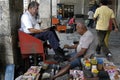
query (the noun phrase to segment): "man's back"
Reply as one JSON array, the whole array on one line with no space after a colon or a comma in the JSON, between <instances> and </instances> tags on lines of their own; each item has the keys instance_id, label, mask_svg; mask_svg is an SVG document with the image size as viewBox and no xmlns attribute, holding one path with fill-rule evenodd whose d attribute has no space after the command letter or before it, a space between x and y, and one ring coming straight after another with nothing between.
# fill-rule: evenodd
<instances>
[{"instance_id":1,"label":"man's back","mask_svg":"<svg viewBox=\"0 0 120 80\"><path fill-rule=\"evenodd\" d=\"M95 52L95 46L96 48L94 36L91 31L90 32L89 30L85 32L84 35L82 35L80 39L79 44L77 47L77 51L78 53L81 49L82 48L87 48L86 54L94 54Z\"/></svg>"},{"instance_id":2,"label":"man's back","mask_svg":"<svg viewBox=\"0 0 120 80\"><path fill-rule=\"evenodd\" d=\"M94 13L94 18L97 18L97 22L96 29L99 30L108 30L109 22L110 18L114 18L115 17L113 11L113 10L106 6L102 6L98 8L97 7L95 14Z\"/></svg>"}]
</instances>

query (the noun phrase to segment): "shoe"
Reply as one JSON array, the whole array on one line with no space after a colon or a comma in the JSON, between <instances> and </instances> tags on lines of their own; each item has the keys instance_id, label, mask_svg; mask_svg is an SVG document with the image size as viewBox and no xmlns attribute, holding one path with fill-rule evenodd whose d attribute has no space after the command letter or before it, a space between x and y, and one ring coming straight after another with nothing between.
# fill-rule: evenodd
<instances>
[{"instance_id":1,"label":"shoe","mask_svg":"<svg viewBox=\"0 0 120 80\"><path fill-rule=\"evenodd\" d=\"M101 52L100 51L96 51L96 54L101 54Z\"/></svg>"},{"instance_id":2,"label":"shoe","mask_svg":"<svg viewBox=\"0 0 120 80\"><path fill-rule=\"evenodd\" d=\"M109 53L105 56L110 57L112 57L112 55L113 54Z\"/></svg>"},{"instance_id":3,"label":"shoe","mask_svg":"<svg viewBox=\"0 0 120 80\"><path fill-rule=\"evenodd\" d=\"M109 52L106 56L106 58L110 61L114 60L113 59L111 52L110 54Z\"/></svg>"},{"instance_id":4,"label":"shoe","mask_svg":"<svg viewBox=\"0 0 120 80\"><path fill-rule=\"evenodd\" d=\"M64 60L64 58L62 56L58 55L55 54L54 56L54 60L56 60L59 64L59 62L63 62Z\"/></svg>"},{"instance_id":5,"label":"shoe","mask_svg":"<svg viewBox=\"0 0 120 80\"><path fill-rule=\"evenodd\" d=\"M70 58L70 56L68 55L66 55L62 58L64 58L64 61L68 61Z\"/></svg>"},{"instance_id":6,"label":"shoe","mask_svg":"<svg viewBox=\"0 0 120 80\"><path fill-rule=\"evenodd\" d=\"M55 59L58 63L61 62L68 61L70 58L70 56L66 56L56 55L55 53L54 57L54 61Z\"/></svg>"},{"instance_id":7,"label":"shoe","mask_svg":"<svg viewBox=\"0 0 120 80\"><path fill-rule=\"evenodd\" d=\"M55 53L55 54L63 56L65 56L65 54L64 50L59 47L56 49L54 49Z\"/></svg>"}]
</instances>

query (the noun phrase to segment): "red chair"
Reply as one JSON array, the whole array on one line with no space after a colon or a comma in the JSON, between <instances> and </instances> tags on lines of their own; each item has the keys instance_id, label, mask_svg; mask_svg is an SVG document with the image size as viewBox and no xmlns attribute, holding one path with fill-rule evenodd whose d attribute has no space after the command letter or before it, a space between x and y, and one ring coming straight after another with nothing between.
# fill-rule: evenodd
<instances>
[{"instance_id":1,"label":"red chair","mask_svg":"<svg viewBox=\"0 0 120 80\"><path fill-rule=\"evenodd\" d=\"M44 52L43 42L41 40L34 37L19 30L18 32L19 38L19 43L20 49L22 56L24 59L30 55L31 54L38 54L42 56L43 58L43 62L49 64L53 64L57 63L53 61L48 61L46 60L46 56Z\"/></svg>"}]
</instances>

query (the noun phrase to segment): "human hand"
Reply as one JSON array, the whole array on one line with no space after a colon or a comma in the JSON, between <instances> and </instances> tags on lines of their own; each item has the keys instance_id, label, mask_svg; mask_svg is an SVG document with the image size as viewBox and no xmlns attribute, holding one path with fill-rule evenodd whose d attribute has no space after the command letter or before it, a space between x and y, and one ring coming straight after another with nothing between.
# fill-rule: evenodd
<instances>
[{"instance_id":1,"label":"human hand","mask_svg":"<svg viewBox=\"0 0 120 80\"><path fill-rule=\"evenodd\" d=\"M70 45L66 44L65 43L64 48L69 48L69 46Z\"/></svg>"},{"instance_id":2,"label":"human hand","mask_svg":"<svg viewBox=\"0 0 120 80\"><path fill-rule=\"evenodd\" d=\"M84 58L85 60L90 58L90 55L85 55Z\"/></svg>"},{"instance_id":3,"label":"human hand","mask_svg":"<svg viewBox=\"0 0 120 80\"><path fill-rule=\"evenodd\" d=\"M72 61L76 58L74 57L72 57L68 60L71 61Z\"/></svg>"},{"instance_id":4,"label":"human hand","mask_svg":"<svg viewBox=\"0 0 120 80\"><path fill-rule=\"evenodd\" d=\"M48 31L48 29L41 29L42 32Z\"/></svg>"},{"instance_id":5,"label":"human hand","mask_svg":"<svg viewBox=\"0 0 120 80\"><path fill-rule=\"evenodd\" d=\"M118 32L118 28L115 28L114 31L117 32Z\"/></svg>"}]
</instances>

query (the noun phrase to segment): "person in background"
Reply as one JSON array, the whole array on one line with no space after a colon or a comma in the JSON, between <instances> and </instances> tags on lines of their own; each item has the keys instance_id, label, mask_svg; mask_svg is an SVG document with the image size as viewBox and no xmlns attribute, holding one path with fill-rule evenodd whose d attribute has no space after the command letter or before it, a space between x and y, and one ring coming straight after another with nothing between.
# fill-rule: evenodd
<instances>
[{"instance_id":1,"label":"person in background","mask_svg":"<svg viewBox=\"0 0 120 80\"><path fill-rule=\"evenodd\" d=\"M26 33L35 37L44 41L48 40L50 44L50 45L53 49L55 53L55 54L58 58L57 57L57 61L58 59L63 60L65 57L63 49L61 49L58 39L56 38L54 33L53 32L48 29L50 28L44 28L46 29L42 28L41 29L41 25L40 27L36 18L35 18L37 13L38 13L39 2L38 4L36 1L31 1L33 2L30 2L28 6L28 10L21 16L21 26L20 30Z\"/></svg>"},{"instance_id":2,"label":"person in background","mask_svg":"<svg viewBox=\"0 0 120 80\"><path fill-rule=\"evenodd\" d=\"M74 33L75 30L76 32L76 25L75 20L75 16L74 16L71 18L70 19L68 23L68 25L72 27Z\"/></svg>"},{"instance_id":3,"label":"person in background","mask_svg":"<svg viewBox=\"0 0 120 80\"><path fill-rule=\"evenodd\" d=\"M97 1L95 1L93 6L91 8L94 13L99 6L97 3Z\"/></svg>"},{"instance_id":4,"label":"person in background","mask_svg":"<svg viewBox=\"0 0 120 80\"><path fill-rule=\"evenodd\" d=\"M114 13L112 9L111 9L107 6L108 4L108 0L101 0L101 6L98 8L96 10L94 14L94 20L97 20L96 27L98 39L98 44L96 50L97 54L100 54L101 53L101 49L102 47L103 51L106 55L107 56L109 57L109 54L111 56L112 55L107 46L106 45L104 40L108 30L109 22L110 18L112 20L115 26L115 29L113 30L118 31L117 23L116 22Z\"/></svg>"},{"instance_id":5,"label":"person in background","mask_svg":"<svg viewBox=\"0 0 120 80\"><path fill-rule=\"evenodd\" d=\"M94 13L91 8L88 13L88 18L89 22L87 26L88 27L93 28L94 21L93 18Z\"/></svg>"},{"instance_id":6,"label":"person in background","mask_svg":"<svg viewBox=\"0 0 120 80\"><path fill-rule=\"evenodd\" d=\"M81 65L81 58L84 58L82 57L87 58L88 58L93 54L95 54L95 43L94 39L95 41L94 36L89 30L87 30L86 26L82 23L78 23L76 27L78 34L82 35L81 36L81 37L78 44L76 45L74 45L70 46L66 44L65 46L64 44L64 48L73 49L75 49L76 47L77 51L77 52L71 54L70 62L63 68L54 76L53 76L51 80L53 80L57 78L58 77L63 75L67 72L72 68L74 68L78 66L80 67Z\"/></svg>"},{"instance_id":7,"label":"person in background","mask_svg":"<svg viewBox=\"0 0 120 80\"><path fill-rule=\"evenodd\" d=\"M57 18L59 19L60 25L62 21L62 14L58 13L57 16Z\"/></svg>"}]
</instances>

